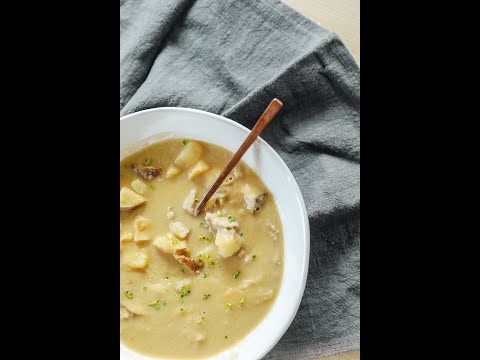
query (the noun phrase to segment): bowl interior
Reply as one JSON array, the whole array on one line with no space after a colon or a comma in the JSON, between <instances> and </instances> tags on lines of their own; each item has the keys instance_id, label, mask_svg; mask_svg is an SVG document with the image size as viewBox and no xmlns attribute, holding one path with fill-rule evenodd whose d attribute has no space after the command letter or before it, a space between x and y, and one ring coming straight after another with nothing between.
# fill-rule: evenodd
<instances>
[{"instance_id":1,"label":"bowl interior","mask_svg":"<svg viewBox=\"0 0 480 360\"><path fill-rule=\"evenodd\" d=\"M272 194L276 202L282 222L284 237L284 274L279 293L269 313L256 328L235 346L210 358L215 360L240 359L261 359L280 339L291 323L299 307L304 290L308 271L310 240L308 218L303 198L296 182L287 166L274 150L263 140L259 138L242 158L262 179ZM222 146L234 152L241 144L249 133L248 129L226 118L213 114L197 110L180 108L159 108L136 113L122 118L120 122L120 146L121 158L149 144L173 137L197 139ZM148 358L121 345L121 359L125 360L134 359L138 360Z\"/></svg>"}]
</instances>

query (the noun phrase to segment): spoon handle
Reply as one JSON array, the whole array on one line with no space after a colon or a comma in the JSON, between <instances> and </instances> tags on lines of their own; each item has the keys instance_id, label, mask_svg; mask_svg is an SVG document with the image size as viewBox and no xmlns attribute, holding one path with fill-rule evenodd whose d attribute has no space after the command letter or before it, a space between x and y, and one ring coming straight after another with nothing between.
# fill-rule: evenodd
<instances>
[{"instance_id":1,"label":"spoon handle","mask_svg":"<svg viewBox=\"0 0 480 360\"><path fill-rule=\"evenodd\" d=\"M228 164L219 176L195 209L194 216L197 216L203 209L205 205L217 190L226 178L241 159L245 153L266 127L273 119L281 109L283 105L281 101L275 98L270 103L253 128L248 136L234 155Z\"/></svg>"}]
</instances>

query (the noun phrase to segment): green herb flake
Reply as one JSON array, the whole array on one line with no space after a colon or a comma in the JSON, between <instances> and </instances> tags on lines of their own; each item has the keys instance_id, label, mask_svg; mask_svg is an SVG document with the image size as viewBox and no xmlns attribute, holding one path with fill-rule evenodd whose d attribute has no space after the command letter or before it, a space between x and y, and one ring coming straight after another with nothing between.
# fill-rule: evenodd
<instances>
[{"instance_id":1,"label":"green herb flake","mask_svg":"<svg viewBox=\"0 0 480 360\"><path fill-rule=\"evenodd\" d=\"M232 308L232 304L229 302L228 302L224 304L224 307L228 309L229 310L233 309Z\"/></svg>"},{"instance_id":2,"label":"green herb flake","mask_svg":"<svg viewBox=\"0 0 480 360\"><path fill-rule=\"evenodd\" d=\"M159 310L160 308L160 304L158 299L154 301L153 301L147 305L152 307L156 310Z\"/></svg>"},{"instance_id":3,"label":"green herb flake","mask_svg":"<svg viewBox=\"0 0 480 360\"><path fill-rule=\"evenodd\" d=\"M205 280L208 276L208 275L209 274L205 273L202 275Z\"/></svg>"},{"instance_id":4,"label":"green herb flake","mask_svg":"<svg viewBox=\"0 0 480 360\"><path fill-rule=\"evenodd\" d=\"M175 239L171 241L172 243L172 245L179 245L180 243L181 242L177 239Z\"/></svg>"},{"instance_id":5,"label":"green herb flake","mask_svg":"<svg viewBox=\"0 0 480 360\"><path fill-rule=\"evenodd\" d=\"M210 298L211 294L204 294L203 296L203 300L208 300Z\"/></svg>"},{"instance_id":6,"label":"green herb flake","mask_svg":"<svg viewBox=\"0 0 480 360\"><path fill-rule=\"evenodd\" d=\"M153 164L153 160L150 158L146 158L144 162L145 165L147 166L151 166Z\"/></svg>"},{"instance_id":7,"label":"green herb flake","mask_svg":"<svg viewBox=\"0 0 480 360\"><path fill-rule=\"evenodd\" d=\"M203 322L205 320L205 316L202 316L201 319Z\"/></svg>"},{"instance_id":8,"label":"green herb flake","mask_svg":"<svg viewBox=\"0 0 480 360\"><path fill-rule=\"evenodd\" d=\"M256 260L257 256L255 255L253 255L252 258L253 261Z\"/></svg>"},{"instance_id":9,"label":"green herb flake","mask_svg":"<svg viewBox=\"0 0 480 360\"><path fill-rule=\"evenodd\" d=\"M131 291L127 290L124 291L124 292L127 298L129 299L133 299L134 295Z\"/></svg>"},{"instance_id":10,"label":"green herb flake","mask_svg":"<svg viewBox=\"0 0 480 360\"><path fill-rule=\"evenodd\" d=\"M228 336L226 334L224 338L227 339L228 339Z\"/></svg>"},{"instance_id":11,"label":"green herb flake","mask_svg":"<svg viewBox=\"0 0 480 360\"><path fill-rule=\"evenodd\" d=\"M184 308L180 308L179 312L182 316L183 315L185 311Z\"/></svg>"},{"instance_id":12,"label":"green herb flake","mask_svg":"<svg viewBox=\"0 0 480 360\"><path fill-rule=\"evenodd\" d=\"M166 277L164 278L168 280L170 278L168 276L164 276Z\"/></svg>"},{"instance_id":13,"label":"green herb flake","mask_svg":"<svg viewBox=\"0 0 480 360\"><path fill-rule=\"evenodd\" d=\"M245 303L245 298L242 298L240 301L240 305L243 306Z\"/></svg>"},{"instance_id":14,"label":"green herb flake","mask_svg":"<svg viewBox=\"0 0 480 360\"><path fill-rule=\"evenodd\" d=\"M228 216L229 223L230 222L234 222L237 220L232 216Z\"/></svg>"},{"instance_id":15,"label":"green herb flake","mask_svg":"<svg viewBox=\"0 0 480 360\"><path fill-rule=\"evenodd\" d=\"M147 289L146 285L145 287L144 285L143 290L146 291Z\"/></svg>"},{"instance_id":16,"label":"green herb flake","mask_svg":"<svg viewBox=\"0 0 480 360\"><path fill-rule=\"evenodd\" d=\"M168 300L164 299L161 301L163 303L161 304L165 306L167 303L167 301Z\"/></svg>"},{"instance_id":17,"label":"green herb flake","mask_svg":"<svg viewBox=\"0 0 480 360\"><path fill-rule=\"evenodd\" d=\"M188 296L186 295L190 294L191 291L186 287L182 287L181 290L181 294L184 296Z\"/></svg>"},{"instance_id":18,"label":"green herb flake","mask_svg":"<svg viewBox=\"0 0 480 360\"><path fill-rule=\"evenodd\" d=\"M156 187L153 185L149 185L149 188L152 190L156 190Z\"/></svg>"},{"instance_id":19,"label":"green herb flake","mask_svg":"<svg viewBox=\"0 0 480 360\"><path fill-rule=\"evenodd\" d=\"M188 144L188 139L187 141L186 139L182 141L182 143L184 146Z\"/></svg>"},{"instance_id":20,"label":"green herb flake","mask_svg":"<svg viewBox=\"0 0 480 360\"><path fill-rule=\"evenodd\" d=\"M210 266L213 266L211 267L215 266L215 262L213 261L211 261L210 264Z\"/></svg>"},{"instance_id":21,"label":"green herb flake","mask_svg":"<svg viewBox=\"0 0 480 360\"><path fill-rule=\"evenodd\" d=\"M180 271L183 273L185 273L185 268L182 268Z\"/></svg>"},{"instance_id":22,"label":"green herb flake","mask_svg":"<svg viewBox=\"0 0 480 360\"><path fill-rule=\"evenodd\" d=\"M237 271L233 273L233 278L236 279L237 279L240 274L240 271Z\"/></svg>"},{"instance_id":23,"label":"green herb flake","mask_svg":"<svg viewBox=\"0 0 480 360\"><path fill-rule=\"evenodd\" d=\"M166 235L168 239L173 240L174 240L173 234L169 233L166 234Z\"/></svg>"}]
</instances>

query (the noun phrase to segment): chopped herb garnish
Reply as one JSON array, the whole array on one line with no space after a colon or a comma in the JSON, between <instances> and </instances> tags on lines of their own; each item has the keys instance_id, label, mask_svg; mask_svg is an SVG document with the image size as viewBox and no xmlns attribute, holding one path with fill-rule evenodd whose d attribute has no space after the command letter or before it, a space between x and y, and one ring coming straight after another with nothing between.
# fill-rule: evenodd
<instances>
[{"instance_id":1,"label":"chopped herb garnish","mask_svg":"<svg viewBox=\"0 0 480 360\"><path fill-rule=\"evenodd\" d=\"M252 260L255 260L257 256L255 255L253 255L252 258Z\"/></svg>"},{"instance_id":2,"label":"chopped herb garnish","mask_svg":"<svg viewBox=\"0 0 480 360\"><path fill-rule=\"evenodd\" d=\"M190 290L186 287L182 287L181 289L181 293L185 296L187 296L190 292Z\"/></svg>"},{"instance_id":3,"label":"chopped herb garnish","mask_svg":"<svg viewBox=\"0 0 480 360\"><path fill-rule=\"evenodd\" d=\"M211 295L212 294L204 294L203 296L203 300L208 300Z\"/></svg>"},{"instance_id":4,"label":"chopped herb garnish","mask_svg":"<svg viewBox=\"0 0 480 360\"><path fill-rule=\"evenodd\" d=\"M199 199L197 198L196 197L194 201L197 203L199 202Z\"/></svg>"},{"instance_id":5,"label":"chopped herb garnish","mask_svg":"<svg viewBox=\"0 0 480 360\"><path fill-rule=\"evenodd\" d=\"M155 310L159 310L160 308L159 300L158 299L148 304L148 306L150 306L154 308Z\"/></svg>"},{"instance_id":6,"label":"chopped herb garnish","mask_svg":"<svg viewBox=\"0 0 480 360\"><path fill-rule=\"evenodd\" d=\"M205 320L205 316L202 316L201 319L203 322Z\"/></svg>"},{"instance_id":7,"label":"chopped herb garnish","mask_svg":"<svg viewBox=\"0 0 480 360\"><path fill-rule=\"evenodd\" d=\"M225 229L230 230L231 230L231 227L228 227Z\"/></svg>"},{"instance_id":8,"label":"chopped herb garnish","mask_svg":"<svg viewBox=\"0 0 480 360\"><path fill-rule=\"evenodd\" d=\"M184 313L184 308L180 308L180 309L179 311L182 316Z\"/></svg>"},{"instance_id":9,"label":"chopped herb garnish","mask_svg":"<svg viewBox=\"0 0 480 360\"><path fill-rule=\"evenodd\" d=\"M172 239L172 245L176 245L180 244L180 241L178 239L174 239L173 241Z\"/></svg>"},{"instance_id":10,"label":"chopped herb garnish","mask_svg":"<svg viewBox=\"0 0 480 360\"><path fill-rule=\"evenodd\" d=\"M197 257L200 260L206 260L206 261L210 260L211 256L207 254L207 255L202 254L198 254Z\"/></svg>"},{"instance_id":11,"label":"chopped herb garnish","mask_svg":"<svg viewBox=\"0 0 480 360\"><path fill-rule=\"evenodd\" d=\"M183 140L182 144L183 142L183 146L184 145L188 144L188 140Z\"/></svg>"},{"instance_id":12,"label":"chopped herb garnish","mask_svg":"<svg viewBox=\"0 0 480 360\"><path fill-rule=\"evenodd\" d=\"M233 273L233 277L234 279L238 278L239 274L240 276L240 271L237 271Z\"/></svg>"},{"instance_id":13,"label":"chopped herb garnish","mask_svg":"<svg viewBox=\"0 0 480 360\"><path fill-rule=\"evenodd\" d=\"M202 227L204 227L204 223L202 222L200 223L200 227L204 228Z\"/></svg>"},{"instance_id":14,"label":"chopped herb garnish","mask_svg":"<svg viewBox=\"0 0 480 360\"><path fill-rule=\"evenodd\" d=\"M227 339L228 339L228 336L226 334L224 338Z\"/></svg>"},{"instance_id":15,"label":"chopped herb garnish","mask_svg":"<svg viewBox=\"0 0 480 360\"><path fill-rule=\"evenodd\" d=\"M166 235L168 239L173 240L174 240L173 234L169 233L166 234Z\"/></svg>"},{"instance_id":16,"label":"chopped herb garnish","mask_svg":"<svg viewBox=\"0 0 480 360\"><path fill-rule=\"evenodd\" d=\"M185 268L181 268L180 272L181 271L183 274L185 272Z\"/></svg>"},{"instance_id":17,"label":"chopped herb garnish","mask_svg":"<svg viewBox=\"0 0 480 360\"><path fill-rule=\"evenodd\" d=\"M215 262L213 261L211 261L210 264L210 266L215 266Z\"/></svg>"},{"instance_id":18,"label":"chopped herb garnish","mask_svg":"<svg viewBox=\"0 0 480 360\"><path fill-rule=\"evenodd\" d=\"M240 305L243 306L245 303L245 298L242 298L240 301Z\"/></svg>"},{"instance_id":19,"label":"chopped herb garnish","mask_svg":"<svg viewBox=\"0 0 480 360\"><path fill-rule=\"evenodd\" d=\"M150 185L149 188L152 190L156 190L156 187L154 185Z\"/></svg>"},{"instance_id":20,"label":"chopped herb garnish","mask_svg":"<svg viewBox=\"0 0 480 360\"><path fill-rule=\"evenodd\" d=\"M145 287L144 285L143 290L146 291L147 289L146 285Z\"/></svg>"},{"instance_id":21,"label":"chopped herb garnish","mask_svg":"<svg viewBox=\"0 0 480 360\"><path fill-rule=\"evenodd\" d=\"M204 273L203 276L204 279L208 277L208 274L206 273Z\"/></svg>"},{"instance_id":22,"label":"chopped herb garnish","mask_svg":"<svg viewBox=\"0 0 480 360\"><path fill-rule=\"evenodd\" d=\"M146 164L144 165L151 166L153 164L153 160L150 158L146 158L144 162Z\"/></svg>"},{"instance_id":23,"label":"chopped herb garnish","mask_svg":"<svg viewBox=\"0 0 480 360\"><path fill-rule=\"evenodd\" d=\"M229 223L230 222L234 222L237 220L232 216L228 216Z\"/></svg>"},{"instance_id":24,"label":"chopped herb garnish","mask_svg":"<svg viewBox=\"0 0 480 360\"><path fill-rule=\"evenodd\" d=\"M224 304L225 308L226 308L230 310L232 309L232 304L229 302L228 302Z\"/></svg>"},{"instance_id":25,"label":"chopped herb garnish","mask_svg":"<svg viewBox=\"0 0 480 360\"><path fill-rule=\"evenodd\" d=\"M164 299L161 301L163 303L161 304L165 306L167 303L167 301L168 300Z\"/></svg>"},{"instance_id":26,"label":"chopped herb garnish","mask_svg":"<svg viewBox=\"0 0 480 360\"><path fill-rule=\"evenodd\" d=\"M244 234L242 233L240 233L240 235L242 238Z\"/></svg>"},{"instance_id":27,"label":"chopped herb garnish","mask_svg":"<svg viewBox=\"0 0 480 360\"><path fill-rule=\"evenodd\" d=\"M168 276L164 276L166 277L164 278L168 280L170 278Z\"/></svg>"},{"instance_id":28,"label":"chopped herb garnish","mask_svg":"<svg viewBox=\"0 0 480 360\"><path fill-rule=\"evenodd\" d=\"M128 290L124 290L126 291L124 292L128 299L133 299L134 296L132 292Z\"/></svg>"}]
</instances>

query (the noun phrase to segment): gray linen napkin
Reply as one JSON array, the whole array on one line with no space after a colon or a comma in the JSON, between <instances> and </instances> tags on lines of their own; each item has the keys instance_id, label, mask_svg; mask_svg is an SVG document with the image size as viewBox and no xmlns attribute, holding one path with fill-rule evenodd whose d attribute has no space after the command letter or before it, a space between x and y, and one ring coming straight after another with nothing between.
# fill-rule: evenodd
<instances>
[{"instance_id":1,"label":"gray linen napkin","mask_svg":"<svg viewBox=\"0 0 480 360\"><path fill-rule=\"evenodd\" d=\"M360 112L359 69L349 53L336 35L316 25L277 0L197 0L120 0L120 116L152 107L176 106L196 108L224 115L250 128L273 97L281 99L285 105L280 116L261 135L284 159L298 182L306 202L311 226L311 257L309 274L305 294L297 316L286 334L265 359L308 359L359 348L360 266L360 190Z\"/></svg>"}]
</instances>

